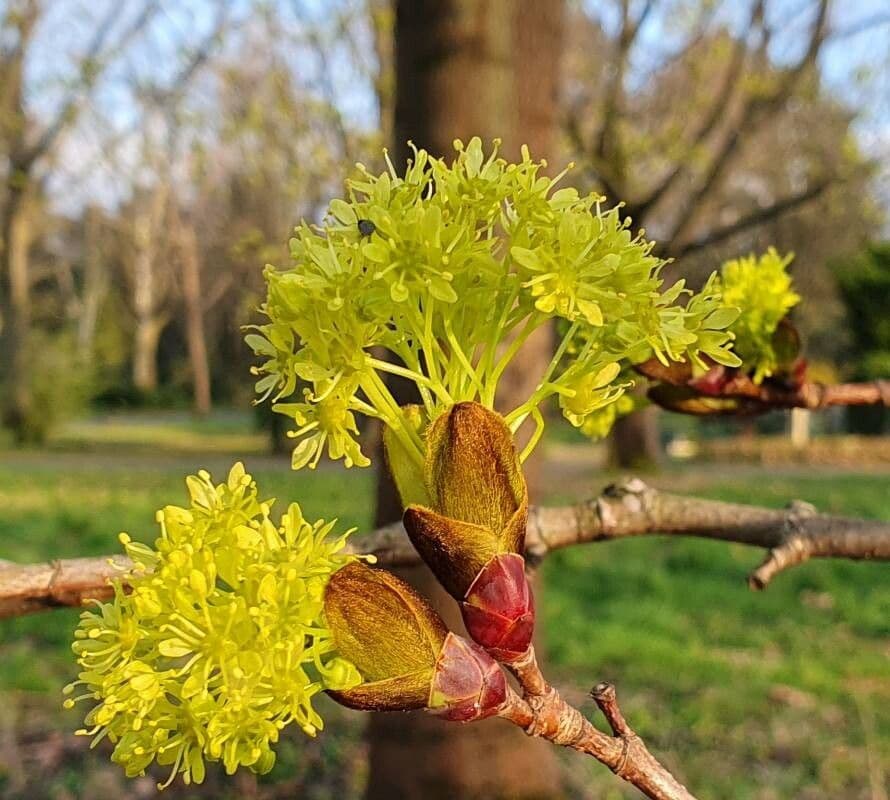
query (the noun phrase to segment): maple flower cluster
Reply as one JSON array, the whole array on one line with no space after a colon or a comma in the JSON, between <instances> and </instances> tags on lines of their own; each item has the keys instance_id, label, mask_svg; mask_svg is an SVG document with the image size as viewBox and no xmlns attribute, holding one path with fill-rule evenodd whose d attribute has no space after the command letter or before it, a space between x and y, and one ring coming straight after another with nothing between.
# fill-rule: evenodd
<instances>
[{"instance_id":1,"label":"maple flower cluster","mask_svg":"<svg viewBox=\"0 0 890 800\"><path fill-rule=\"evenodd\" d=\"M153 761L171 768L168 784L180 773L186 783L203 781L206 761L222 761L229 774L241 766L266 773L276 760L272 747L284 727L292 722L313 736L323 725L312 705L313 697L325 689L348 689L362 681L354 665L334 654L334 642L323 615L323 594L331 574L357 558L343 552L347 534L331 536L334 523L306 522L297 504L291 504L276 523L270 515L271 500L260 501L255 483L240 463L233 467L225 484L214 485L206 471L186 479L191 502L188 508L168 506L157 514L162 533L153 549L120 535L133 569L114 582L113 600L83 613L73 647L81 669L78 681L65 688L68 708L78 700L94 701L81 734L114 742L113 760L123 766L128 776L142 775Z\"/></svg>"},{"instance_id":2,"label":"maple flower cluster","mask_svg":"<svg viewBox=\"0 0 890 800\"><path fill-rule=\"evenodd\" d=\"M759 257L753 255L728 261L721 267L718 283L725 305L737 309L739 313L731 328L734 335L733 350L757 383L772 375L779 364L780 359L775 347L774 336L781 322L801 298L793 289L792 278L787 269L793 258L793 254L782 256L772 247Z\"/></svg>"},{"instance_id":3,"label":"maple flower cluster","mask_svg":"<svg viewBox=\"0 0 890 800\"><path fill-rule=\"evenodd\" d=\"M532 394L505 415L513 432L530 417L537 429L521 459L528 457L544 426L539 406L555 394L568 419L580 427L590 415L619 400L630 384L626 367L654 356L663 362L708 359L730 366L738 366L727 328L736 315L724 305L715 279L694 295L681 280L665 290L661 273L664 262L653 254L653 243L632 232L619 207L606 208L602 195L557 187L565 173L547 178L524 147L520 163L509 163L493 148L487 156L478 137L465 145L456 140L457 155L451 164L418 149L403 175L393 167L376 176L359 164L357 177L347 181L346 199L333 200L322 225L298 225L290 244L292 264L286 268L266 267L268 294L261 310L268 320L245 338L263 362L258 368L257 393L295 421L293 467L315 466L324 453L348 466L369 464L358 443L356 413L379 419L392 430L416 465L423 463L423 441L394 400L383 378L392 372L416 383L426 424L457 402L474 401L493 409L501 376L534 331L553 320L560 321L561 341Z\"/></svg>"}]
</instances>

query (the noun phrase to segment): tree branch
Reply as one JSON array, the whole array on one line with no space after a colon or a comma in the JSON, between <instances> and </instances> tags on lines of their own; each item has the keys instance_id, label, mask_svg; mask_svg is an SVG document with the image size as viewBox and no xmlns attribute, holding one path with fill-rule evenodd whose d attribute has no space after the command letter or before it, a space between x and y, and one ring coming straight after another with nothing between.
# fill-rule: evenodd
<instances>
[{"instance_id":1,"label":"tree branch","mask_svg":"<svg viewBox=\"0 0 890 800\"><path fill-rule=\"evenodd\" d=\"M687 151L691 154L708 138L720 120L724 118L737 87L740 83L748 51L747 32L762 22L765 0L759 0L753 6L747 30L738 36L720 88L709 111L702 120L698 128L692 137ZM678 159L677 163L637 206L641 219L655 206L674 184L679 177L685 173L689 165L689 159Z\"/></svg>"},{"instance_id":2,"label":"tree branch","mask_svg":"<svg viewBox=\"0 0 890 800\"><path fill-rule=\"evenodd\" d=\"M677 246L670 242L664 252L667 257L678 258L719 243L741 232L779 217L786 213L819 197L831 185L829 180L821 180L802 192L791 195L741 217L732 223L712 229L698 238Z\"/></svg>"},{"instance_id":3,"label":"tree branch","mask_svg":"<svg viewBox=\"0 0 890 800\"><path fill-rule=\"evenodd\" d=\"M678 244L695 225L698 213L711 193L719 184L732 162L745 135L765 119L770 112L780 108L791 94L809 66L815 63L825 37L829 0L820 0L807 48L799 60L784 73L784 77L774 91L765 96L749 96L745 101L738 121L730 129L705 170L703 179L687 199L671 231L665 238L670 247L678 247ZM771 32L766 30L761 45L761 50L765 57L771 38Z\"/></svg>"},{"instance_id":4,"label":"tree branch","mask_svg":"<svg viewBox=\"0 0 890 800\"><path fill-rule=\"evenodd\" d=\"M656 382L648 391L649 400L670 411L696 416L748 416L778 409L800 408L818 410L838 406L882 406L890 409L890 381L885 380L829 385L813 382L805 382L797 386L784 384L780 381L767 380L760 384L755 383L748 374L738 372L717 391L703 391L690 384L675 385L668 378L666 383L659 383L659 365L653 365L654 360L637 366L637 371ZM727 406L713 404L720 400L735 401Z\"/></svg>"},{"instance_id":5,"label":"tree branch","mask_svg":"<svg viewBox=\"0 0 890 800\"><path fill-rule=\"evenodd\" d=\"M636 478L607 487L599 496L578 504L561 507L532 507L526 537L526 555L529 562L538 563L551 551L584 543L608 541L642 535L688 536L739 543L770 550L767 560L748 580L752 588L763 589L778 572L812 558L845 558L857 560L890 560L890 521L854 519L820 514L796 502L787 509L772 509L682 496L658 491ZM90 598L103 599L110 595L109 579L120 575L130 563L122 556L69 559L29 565L0 563L0 619L63 606L78 606ZM350 547L356 552L373 553L384 566L403 566L418 563L418 557L399 522L354 539Z\"/></svg>"},{"instance_id":6,"label":"tree branch","mask_svg":"<svg viewBox=\"0 0 890 800\"><path fill-rule=\"evenodd\" d=\"M71 120L81 95L93 89L101 73L100 55L114 24L123 8L123 4L113 3L108 13L96 30L94 35L80 64L81 83L73 87L61 104L55 115L40 137L24 156L22 167L27 171L41 157L47 152ZM120 38L112 52L120 52L130 39L138 33L150 20L159 5L158 0L146 2L140 13ZM110 52L106 57L106 62L112 59Z\"/></svg>"},{"instance_id":7,"label":"tree branch","mask_svg":"<svg viewBox=\"0 0 890 800\"><path fill-rule=\"evenodd\" d=\"M592 756L608 767L619 777L631 784L652 800L694 800L693 795L650 753L642 739L630 728L619 709L614 687L604 683L595 686L591 694L612 729L611 736L600 731L575 708L566 702L555 688L547 682L536 660L534 648L530 648L517 662L504 664L516 677L522 692L521 699L511 691L499 715L524 729L526 733Z\"/></svg>"},{"instance_id":8,"label":"tree branch","mask_svg":"<svg viewBox=\"0 0 890 800\"><path fill-rule=\"evenodd\" d=\"M640 31L654 6L654 0L647 0L639 15L635 20L630 17L630 0L621 0L622 22L616 45L612 70L608 75L603 104L603 116L593 152L599 164L608 166L608 170L600 169L601 172L609 171L609 184L622 183L624 174L623 154L620 142L616 137L616 128L623 112L626 72L631 51Z\"/></svg>"}]
</instances>

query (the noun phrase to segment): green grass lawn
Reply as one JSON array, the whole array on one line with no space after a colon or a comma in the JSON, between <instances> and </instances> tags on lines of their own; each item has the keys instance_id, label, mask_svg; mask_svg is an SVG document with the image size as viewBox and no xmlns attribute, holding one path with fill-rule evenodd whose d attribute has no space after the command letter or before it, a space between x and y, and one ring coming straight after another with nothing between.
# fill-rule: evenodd
<instances>
[{"instance_id":1,"label":"green grass lawn","mask_svg":"<svg viewBox=\"0 0 890 800\"><path fill-rule=\"evenodd\" d=\"M551 556L544 567L542 601L550 669L570 697L595 714L584 691L602 679L615 681L631 722L702 798L804 798L877 798L890 752L890 568L880 564L815 562L779 576L765 593L750 593L743 579L763 554L743 547L708 542L650 537L578 548ZM118 453L0 454L0 558L24 561L115 551L118 530L148 541L155 535L154 510L164 504L184 502L183 474L204 465L221 477L231 460L224 456L126 457ZM151 796L150 783L123 784L104 753L89 757L52 731L68 731L80 725L75 712L60 712L58 690L75 672L67 647L77 612L59 611L0 623L0 797ZM778 505L795 496L834 512L890 519L888 475L780 473L712 467L679 469L653 480L657 485L724 499ZM286 781L287 797L357 797L365 767L357 718L331 708L333 732L311 743L296 735L284 742L273 779ZM282 462L256 457L245 460L267 495L301 501L307 516L339 516L345 525L369 525L373 474L362 470L290 473ZM590 760L566 754L567 796L596 798L631 797L608 772ZM560 503L596 492L606 480L580 470L568 478L551 469L549 500ZM244 785L211 774L205 794L181 791L175 797L252 797ZM48 739L59 752L54 761L45 755Z\"/></svg>"}]
</instances>

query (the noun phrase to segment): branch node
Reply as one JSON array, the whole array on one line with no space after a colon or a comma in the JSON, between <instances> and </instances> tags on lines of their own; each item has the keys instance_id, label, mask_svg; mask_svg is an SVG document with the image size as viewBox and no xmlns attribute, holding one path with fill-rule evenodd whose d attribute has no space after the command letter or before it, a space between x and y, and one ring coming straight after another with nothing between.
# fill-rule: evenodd
<instances>
[{"instance_id":1,"label":"branch node","mask_svg":"<svg viewBox=\"0 0 890 800\"><path fill-rule=\"evenodd\" d=\"M63 562L59 559L53 559L51 562L52 571L46 587L46 595L51 599L56 600L56 594L55 585L63 569Z\"/></svg>"},{"instance_id":2,"label":"branch node","mask_svg":"<svg viewBox=\"0 0 890 800\"><path fill-rule=\"evenodd\" d=\"M614 533L618 528L624 516L628 514L636 514L648 510L654 490L639 478L630 477L606 486L595 505L601 527L604 533Z\"/></svg>"},{"instance_id":3,"label":"branch node","mask_svg":"<svg viewBox=\"0 0 890 800\"><path fill-rule=\"evenodd\" d=\"M765 560L748 578L748 586L754 590L763 590L778 573L790 567L798 565L808 560L812 551L812 545L810 540L804 536L796 533L791 535L778 546L770 550ZM793 518L789 524L795 525Z\"/></svg>"},{"instance_id":4,"label":"branch node","mask_svg":"<svg viewBox=\"0 0 890 800\"><path fill-rule=\"evenodd\" d=\"M649 489L648 485L641 479L637 477L626 477L607 486L604 490L603 494L607 496L621 499L629 495L643 496Z\"/></svg>"},{"instance_id":5,"label":"branch node","mask_svg":"<svg viewBox=\"0 0 890 800\"><path fill-rule=\"evenodd\" d=\"M812 504L798 499L794 499L789 503L787 507L790 513L791 521L794 522L798 518L809 518L817 515L819 510Z\"/></svg>"}]
</instances>

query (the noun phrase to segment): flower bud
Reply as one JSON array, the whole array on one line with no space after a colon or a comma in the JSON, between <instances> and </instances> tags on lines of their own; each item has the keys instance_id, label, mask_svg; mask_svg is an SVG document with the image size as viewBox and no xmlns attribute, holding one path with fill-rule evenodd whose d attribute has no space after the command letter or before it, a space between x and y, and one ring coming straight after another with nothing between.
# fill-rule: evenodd
<instances>
[{"instance_id":1,"label":"flower bud","mask_svg":"<svg viewBox=\"0 0 890 800\"><path fill-rule=\"evenodd\" d=\"M344 567L332 576L325 591L325 612L339 655L356 666L364 682L352 688L328 692L337 702L354 709L372 711L400 711L426 709L450 721L472 721L496 714L506 698L506 681L501 669L483 649L451 633L428 603L407 584L390 573L356 562Z\"/></svg>"},{"instance_id":2,"label":"flower bud","mask_svg":"<svg viewBox=\"0 0 890 800\"><path fill-rule=\"evenodd\" d=\"M523 557L517 554L501 554L491 559L479 573L467 592L465 599L461 606L464 622L471 637L499 661L510 662L522 656L531 644L535 619L533 595L524 570L525 563Z\"/></svg>"},{"instance_id":3,"label":"flower bud","mask_svg":"<svg viewBox=\"0 0 890 800\"><path fill-rule=\"evenodd\" d=\"M437 661L430 697L429 708L435 714L451 721L467 722L485 718L496 714L506 699L507 687L503 671L487 652L480 647L449 632Z\"/></svg>"},{"instance_id":4,"label":"flower bud","mask_svg":"<svg viewBox=\"0 0 890 800\"><path fill-rule=\"evenodd\" d=\"M353 663L361 675L364 682L354 688L330 693L338 702L352 708L375 711L420 709L427 707L436 663L448 633L446 626L425 600L410 586L385 570L374 569L356 561L337 571L328 582L324 598L325 613L339 655Z\"/></svg>"},{"instance_id":5,"label":"flower bud","mask_svg":"<svg viewBox=\"0 0 890 800\"><path fill-rule=\"evenodd\" d=\"M500 415L475 402L462 402L453 406L431 424L427 438L426 482L432 501L432 509L446 517L489 529L495 535L501 552L521 552L523 548L528 509L527 489L509 427Z\"/></svg>"},{"instance_id":6,"label":"flower bud","mask_svg":"<svg viewBox=\"0 0 890 800\"><path fill-rule=\"evenodd\" d=\"M472 638L499 660L510 662L525 653L531 642L534 624L534 606L521 555L528 512L527 490L508 426L499 415L474 402L458 403L431 424L428 435L427 486L435 507L407 506L403 520L412 543L447 591L460 602L465 623Z\"/></svg>"},{"instance_id":7,"label":"flower bud","mask_svg":"<svg viewBox=\"0 0 890 800\"><path fill-rule=\"evenodd\" d=\"M445 588L458 600L463 600L469 587L486 564L496 555L522 552L528 513L528 499L526 486L508 427L499 415L476 403L467 402L454 405L430 426L427 439L426 481L431 501L430 507L418 504L408 505L404 517L404 524L414 546Z\"/></svg>"}]
</instances>

